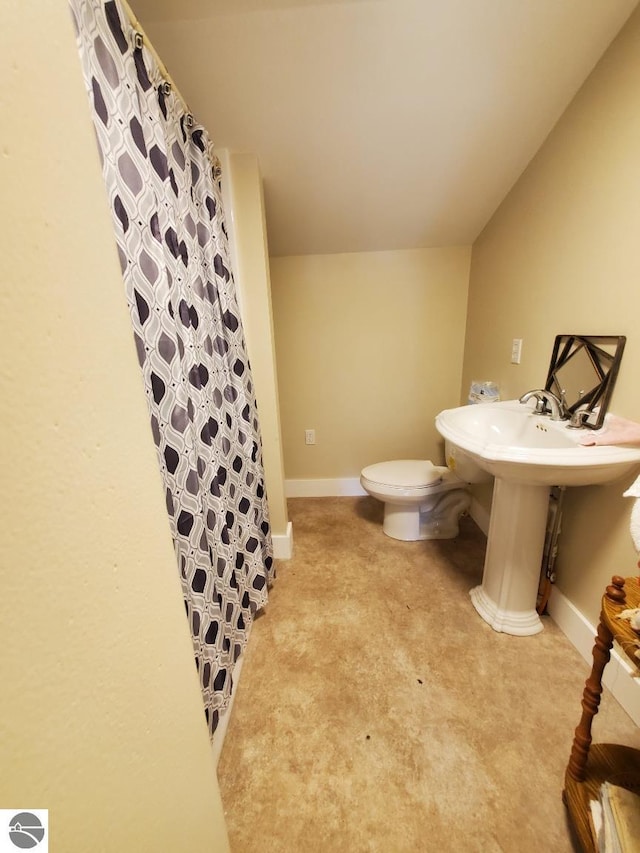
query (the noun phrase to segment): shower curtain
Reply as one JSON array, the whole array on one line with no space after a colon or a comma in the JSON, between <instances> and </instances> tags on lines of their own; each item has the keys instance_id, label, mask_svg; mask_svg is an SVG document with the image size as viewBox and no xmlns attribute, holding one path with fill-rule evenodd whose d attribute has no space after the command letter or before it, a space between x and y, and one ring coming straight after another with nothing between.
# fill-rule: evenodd
<instances>
[{"instance_id":1,"label":"shower curtain","mask_svg":"<svg viewBox=\"0 0 640 853\"><path fill-rule=\"evenodd\" d=\"M70 0L114 225L120 262L165 490L167 508L209 729L211 736L229 700L234 664L242 653L253 616L266 602L273 564L257 411L230 263L221 198L219 169L206 130L189 114L117 0Z\"/></svg>"}]
</instances>

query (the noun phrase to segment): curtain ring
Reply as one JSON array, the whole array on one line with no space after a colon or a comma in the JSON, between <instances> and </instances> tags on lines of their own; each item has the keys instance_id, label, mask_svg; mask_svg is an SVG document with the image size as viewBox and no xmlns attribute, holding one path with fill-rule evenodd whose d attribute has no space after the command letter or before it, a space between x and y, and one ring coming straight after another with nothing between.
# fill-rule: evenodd
<instances>
[{"instance_id":1,"label":"curtain ring","mask_svg":"<svg viewBox=\"0 0 640 853\"><path fill-rule=\"evenodd\" d=\"M186 126L190 128L193 127L194 123L194 119L192 114L186 114L185 120Z\"/></svg>"},{"instance_id":2,"label":"curtain ring","mask_svg":"<svg viewBox=\"0 0 640 853\"><path fill-rule=\"evenodd\" d=\"M163 95L167 96L170 95L172 89L171 84L170 82L166 81L165 81L160 84L160 89Z\"/></svg>"},{"instance_id":3,"label":"curtain ring","mask_svg":"<svg viewBox=\"0 0 640 853\"><path fill-rule=\"evenodd\" d=\"M144 42L144 38L141 32L134 31L133 37L134 45L136 49L142 49Z\"/></svg>"}]
</instances>

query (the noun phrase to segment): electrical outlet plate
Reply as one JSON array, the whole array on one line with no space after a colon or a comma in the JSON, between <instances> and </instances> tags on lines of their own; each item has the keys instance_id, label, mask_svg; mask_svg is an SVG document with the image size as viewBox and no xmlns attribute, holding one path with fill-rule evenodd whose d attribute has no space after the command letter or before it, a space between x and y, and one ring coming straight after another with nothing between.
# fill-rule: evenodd
<instances>
[{"instance_id":1,"label":"electrical outlet plate","mask_svg":"<svg viewBox=\"0 0 640 853\"><path fill-rule=\"evenodd\" d=\"M305 432L305 445L314 445L316 442L315 433L315 429L306 429Z\"/></svg>"}]
</instances>

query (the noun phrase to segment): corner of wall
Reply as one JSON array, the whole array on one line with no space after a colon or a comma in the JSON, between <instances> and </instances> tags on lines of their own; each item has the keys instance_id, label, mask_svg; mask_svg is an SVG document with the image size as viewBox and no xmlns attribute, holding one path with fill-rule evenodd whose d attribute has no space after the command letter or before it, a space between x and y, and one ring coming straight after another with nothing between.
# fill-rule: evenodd
<instances>
[{"instance_id":1,"label":"corner of wall","mask_svg":"<svg viewBox=\"0 0 640 853\"><path fill-rule=\"evenodd\" d=\"M256 154L221 149L218 153L226 179L222 184L230 246L239 302L259 410L266 484L274 544L277 550L286 553L289 547L283 544L291 536L284 487L284 472L271 296L269 261L262 184Z\"/></svg>"}]
</instances>

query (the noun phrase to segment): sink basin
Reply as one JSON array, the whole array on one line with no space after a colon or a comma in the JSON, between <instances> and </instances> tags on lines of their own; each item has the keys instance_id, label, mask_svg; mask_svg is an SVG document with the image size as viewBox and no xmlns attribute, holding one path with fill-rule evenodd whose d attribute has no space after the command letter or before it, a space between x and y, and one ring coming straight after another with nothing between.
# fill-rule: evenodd
<instances>
[{"instance_id":1,"label":"sink basin","mask_svg":"<svg viewBox=\"0 0 640 853\"><path fill-rule=\"evenodd\" d=\"M549 416L534 415L531 406L514 401L496 403L461 407L443 411L436 418L436 426L440 434L466 453L484 470L496 477L527 484L576 486L608 483L624 476L640 465L640 448L614 446L586 447L578 443L590 430L569 428L566 421L551 421Z\"/></svg>"},{"instance_id":2,"label":"sink basin","mask_svg":"<svg viewBox=\"0 0 640 853\"><path fill-rule=\"evenodd\" d=\"M538 633L543 627L536 610L536 606L547 522L550 486L583 486L612 482L640 468L640 448L616 446L580 446L579 441L589 430L569 428L566 422L550 420L548 416L535 415L530 407L514 400L445 410L436 417L436 428L456 449L471 458L479 467L495 477L491 514L482 584L470 591L472 603L483 619L497 631L524 636Z\"/></svg>"}]
</instances>

